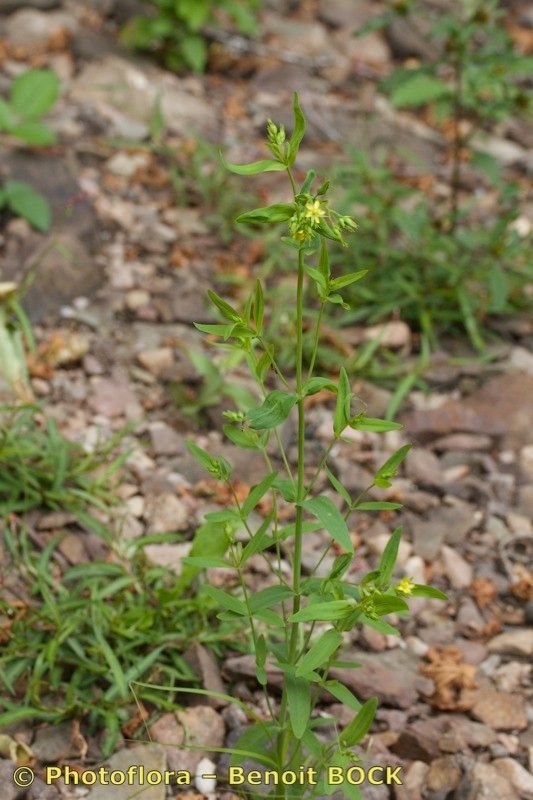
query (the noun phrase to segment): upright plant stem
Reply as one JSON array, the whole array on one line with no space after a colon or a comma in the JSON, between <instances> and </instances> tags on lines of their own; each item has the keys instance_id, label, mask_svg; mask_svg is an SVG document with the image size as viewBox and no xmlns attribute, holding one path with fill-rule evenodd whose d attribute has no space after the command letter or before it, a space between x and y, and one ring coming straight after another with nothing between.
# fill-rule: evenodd
<instances>
[{"instance_id":1,"label":"upright plant stem","mask_svg":"<svg viewBox=\"0 0 533 800\"><path fill-rule=\"evenodd\" d=\"M457 226L459 207L459 195L461 183L461 162L463 142L461 130L461 121L463 102L463 68L464 54L458 49L456 56L455 66L454 107L454 132L452 156L451 199L451 228L453 232ZM456 48L460 48L459 43Z\"/></svg>"},{"instance_id":2,"label":"upright plant stem","mask_svg":"<svg viewBox=\"0 0 533 800\"><path fill-rule=\"evenodd\" d=\"M300 608L300 591L302 548L302 528L303 516L302 503L305 495L304 476L304 456L305 430L304 409L302 393L303 383L303 310L304 258L301 247L298 256L297 304L296 325L296 383L298 398L298 463L296 501L296 510L293 563L293 600L292 613L296 614ZM284 690L280 710L280 732L278 742L278 752L279 768L283 769L288 738L287 733L284 729L286 724L287 702L287 694ZM300 629L298 622L292 622L289 643L289 663L294 664L298 654L298 644Z\"/></svg>"}]
</instances>

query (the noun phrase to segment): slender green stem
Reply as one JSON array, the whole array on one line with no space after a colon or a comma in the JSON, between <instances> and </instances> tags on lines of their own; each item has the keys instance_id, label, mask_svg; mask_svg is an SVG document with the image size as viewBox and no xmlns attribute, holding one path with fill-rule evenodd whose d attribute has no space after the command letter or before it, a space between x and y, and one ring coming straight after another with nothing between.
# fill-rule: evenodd
<instances>
[{"instance_id":1,"label":"slender green stem","mask_svg":"<svg viewBox=\"0 0 533 800\"><path fill-rule=\"evenodd\" d=\"M298 272L296 310L296 383L298 398L298 466L296 500L296 511L293 564L293 602L292 611L293 615L299 611L301 598L301 569L303 529L302 531L303 515L302 504L305 492L304 477L304 462L305 428L304 409L302 393L303 379L303 298L304 276L304 260L303 251L300 247L298 255ZM278 756L279 768L283 770L288 739L288 735L285 729L287 709L287 693L284 689L280 709L280 732L278 740ZM299 623L292 621L289 645L289 663L294 665L297 655L300 630Z\"/></svg>"}]
</instances>

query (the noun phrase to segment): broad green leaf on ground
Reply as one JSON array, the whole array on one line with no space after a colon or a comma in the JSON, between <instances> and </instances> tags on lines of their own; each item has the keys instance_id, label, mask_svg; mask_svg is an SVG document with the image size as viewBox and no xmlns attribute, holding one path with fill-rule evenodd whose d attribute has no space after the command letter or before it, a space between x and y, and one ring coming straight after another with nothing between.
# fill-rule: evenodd
<instances>
[{"instance_id":1,"label":"broad green leaf on ground","mask_svg":"<svg viewBox=\"0 0 533 800\"><path fill-rule=\"evenodd\" d=\"M50 110L55 103L59 95L60 84L57 76L52 70L44 69L34 69L26 72L17 77L12 84L10 96L11 104L13 108L23 120L30 120L38 118Z\"/></svg>"},{"instance_id":2,"label":"broad green leaf on ground","mask_svg":"<svg viewBox=\"0 0 533 800\"><path fill-rule=\"evenodd\" d=\"M33 227L42 232L47 232L50 226L51 218L50 207L45 197L33 189L30 185L17 181L7 181L3 187L3 191L8 204L12 211L26 219Z\"/></svg>"},{"instance_id":3,"label":"broad green leaf on ground","mask_svg":"<svg viewBox=\"0 0 533 800\"><path fill-rule=\"evenodd\" d=\"M400 84L392 94L391 99L393 104L399 107L415 107L439 99L450 94L450 88L441 80L432 76L418 73Z\"/></svg>"}]
</instances>

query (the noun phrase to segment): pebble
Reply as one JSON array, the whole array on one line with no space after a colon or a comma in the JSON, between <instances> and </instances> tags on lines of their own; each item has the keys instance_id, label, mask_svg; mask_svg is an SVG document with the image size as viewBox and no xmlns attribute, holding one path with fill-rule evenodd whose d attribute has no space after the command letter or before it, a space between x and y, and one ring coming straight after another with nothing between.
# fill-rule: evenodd
<instances>
[{"instance_id":1,"label":"pebble","mask_svg":"<svg viewBox=\"0 0 533 800\"><path fill-rule=\"evenodd\" d=\"M495 730L524 730L529 725L523 700L519 695L502 692L490 689L479 689L474 694L474 702L471 712L474 717Z\"/></svg>"},{"instance_id":2,"label":"pebble","mask_svg":"<svg viewBox=\"0 0 533 800\"><path fill-rule=\"evenodd\" d=\"M452 548L444 544L441 549L441 555L446 574L452 586L457 589L465 589L472 583L473 577L473 570L470 564Z\"/></svg>"},{"instance_id":3,"label":"pebble","mask_svg":"<svg viewBox=\"0 0 533 800\"><path fill-rule=\"evenodd\" d=\"M131 765L143 765L147 773L153 770L158 773L164 772L167 762L164 748L156 744L140 745L117 751L104 765L111 772L115 770L126 773ZM166 788L163 782L157 785L139 784L137 776L133 776L133 780L121 785L113 786L112 793L113 800L128 800L133 796L142 794L143 800L164 800L166 795ZM110 796L109 784L96 785L87 796L87 800L109 800Z\"/></svg>"},{"instance_id":4,"label":"pebble","mask_svg":"<svg viewBox=\"0 0 533 800\"><path fill-rule=\"evenodd\" d=\"M509 758L502 758L494 761L492 765L502 773L512 785L523 800L533 800L533 775L528 771L516 760Z\"/></svg>"},{"instance_id":5,"label":"pebble","mask_svg":"<svg viewBox=\"0 0 533 800\"><path fill-rule=\"evenodd\" d=\"M464 782L459 788L459 795L462 800L497 800L518 800L517 796L511 784L503 774L494 766L481 762L476 764L466 776Z\"/></svg>"},{"instance_id":6,"label":"pebble","mask_svg":"<svg viewBox=\"0 0 533 800\"><path fill-rule=\"evenodd\" d=\"M173 349L169 347L163 347L145 351L138 354L137 358L139 362L148 372L157 377L162 377L170 374L175 363Z\"/></svg>"},{"instance_id":7,"label":"pebble","mask_svg":"<svg viewBox=\"0 0 533 800\"><path fill-rule=\"evenodd\" d=\"M491 640L488 645L489 652L497 653L507 655L529 657L533 657L533 629L522 628L508 631L498 635Z\"/></svg>"},{"instance_id":8,"label":"pebble","mask_svg":"<svg viewBox=\"0 0 533 800\"><path fill-rule=\"evenodd\" d=\"M183 501L173 494L167 493L148 499L146 511L145 515L148 523L148 534L162 533L174 531L184 531L188 529L192 520L192 515Z\"/></svg>"}]
</instances>

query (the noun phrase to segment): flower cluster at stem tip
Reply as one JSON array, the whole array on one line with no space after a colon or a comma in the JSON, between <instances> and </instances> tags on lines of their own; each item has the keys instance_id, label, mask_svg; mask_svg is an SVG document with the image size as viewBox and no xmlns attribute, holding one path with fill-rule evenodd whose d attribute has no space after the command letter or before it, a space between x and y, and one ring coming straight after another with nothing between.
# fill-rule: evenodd
<instances>
[{"instance_id":1,"label":"flower cluster at stem tip","mask_svg":"<svg viewBox=\"0 0 533 800\"><path fill-rule=\"evenodd\" d=\"M314 196L304 191L295 197L296 209L289 221L289 230L293 239L300 244L309 241L318 233L343 243L342 232L356 230L357 224L353 218L347 215L341 215L330 208L325 197L329 187L329 182L325 181ZM286 132L283 125L276 125L270 118L267 122L267 142L269 148L278 161L289 165L290 145L286 138Z\"/></svg>"}]
</instances>

